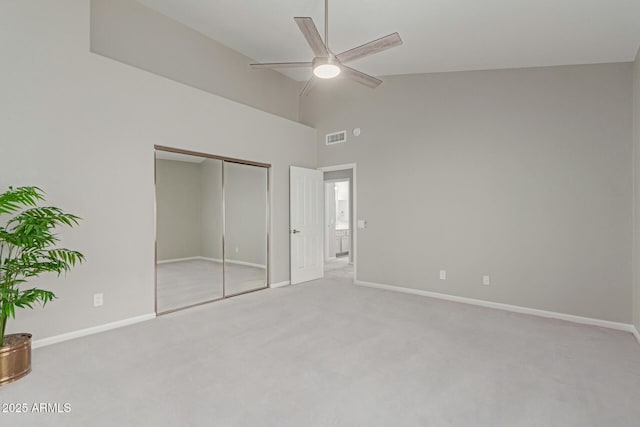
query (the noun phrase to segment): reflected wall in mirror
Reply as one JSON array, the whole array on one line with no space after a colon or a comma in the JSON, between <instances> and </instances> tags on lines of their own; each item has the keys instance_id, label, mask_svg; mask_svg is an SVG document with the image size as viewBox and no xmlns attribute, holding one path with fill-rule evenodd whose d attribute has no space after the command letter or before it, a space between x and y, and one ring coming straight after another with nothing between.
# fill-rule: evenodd
<instances>
[{"instance_id":1,"label":"reflected wall in mirror","mask_svg":"<svg viewBox=\"0 0 640 427\"><path fill-rule=\"evenodd\" d=\"M224 296L223 281L222 245L223 237L222 174L222 160L156 150L156 235L157 265L156 270L157 312L161 313L221 298Z\"/></svg>"},{"instance_id":2,"label":"reflected wall in mirror","mask_svg":"<svg viewBox=\"0 0 640 427\"><path fill-rule=\"evenodd\" d=\"M229 296L267 287L268 241L268 207L267 203L268 191L268 169L266 168L224 161L225 252L225 295Z\"/></svg>"}]
</instances>

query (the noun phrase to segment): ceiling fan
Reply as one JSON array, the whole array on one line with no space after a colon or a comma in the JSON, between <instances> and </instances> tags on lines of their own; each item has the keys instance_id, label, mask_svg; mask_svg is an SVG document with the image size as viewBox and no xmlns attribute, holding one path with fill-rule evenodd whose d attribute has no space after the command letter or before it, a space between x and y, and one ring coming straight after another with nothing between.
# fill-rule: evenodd
<instances>
[{"instance_id":1,"label":"ceiling fan","mask_svg":"<svg viewBox=\"0 0 640 427\"><path fill-rule=\"evenodd\" d=\"M317 79L330 79L342 75L368 87L374 88L381 84L382 80L366 74L344 65L344 63L365 57L402 44L402 40L397 32L335 55L331 51L328 46L328 0L325 0L325 36L323 41L311 17L295 17L294 19L311 48L315 56L311 62L260 63L251 64L252 69L264 69L297 68L312 67L313 75L304 87L299 96L303 96L309 93Z\"/></svg>"}]
</instances>

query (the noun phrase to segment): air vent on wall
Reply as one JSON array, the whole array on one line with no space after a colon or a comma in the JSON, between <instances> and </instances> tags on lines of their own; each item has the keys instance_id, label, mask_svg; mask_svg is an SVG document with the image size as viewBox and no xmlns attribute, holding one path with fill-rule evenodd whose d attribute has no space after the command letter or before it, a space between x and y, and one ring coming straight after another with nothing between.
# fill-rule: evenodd
<instances>
[{"instance_id":1,"label":"air vent on wall","mask_svg":"<svg viewBox=\"0 0 640 427\"><path fill-rule=\"evenodd\" d=\"M342 132L337 132L329 134L326 135L326 145L332 145L345 142L347 137L347 132L345 131L340 131Z\"/></svg>"}]
</instances>

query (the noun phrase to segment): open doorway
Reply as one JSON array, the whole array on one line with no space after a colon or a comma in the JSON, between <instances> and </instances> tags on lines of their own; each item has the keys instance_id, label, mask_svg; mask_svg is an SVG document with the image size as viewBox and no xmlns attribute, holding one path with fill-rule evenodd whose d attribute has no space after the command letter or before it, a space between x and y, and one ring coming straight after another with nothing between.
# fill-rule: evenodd
<instances>
[{"instance_id":1,"label":"open doorway","mask_svg":"<svg viewBox=\"0 0 640 427\"><path fill-rule=\"evenodd\" d=\"M324 172L325 205L324 267L325 277L342 278L353 281L354 275L354 227L353 168L337 170L329 170Z\"/></svg>"}]
</instances>

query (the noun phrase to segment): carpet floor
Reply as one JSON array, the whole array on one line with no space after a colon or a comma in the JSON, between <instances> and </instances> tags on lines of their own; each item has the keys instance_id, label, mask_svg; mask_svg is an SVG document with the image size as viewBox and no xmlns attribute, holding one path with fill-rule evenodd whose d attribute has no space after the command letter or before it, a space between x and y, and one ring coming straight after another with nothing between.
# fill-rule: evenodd
<instances>
[{"instance_id":1,"label":"carpet floor","mask_svg":"<svg viewBox=\"0 0 640 427\"><path fill-rule=\"evenodd\" d=\"M352 282L354 273L352 264L349 264L349 260L348 256L324 262L325 263L324 270L325 274L325 278L334 278L332 279L340 278L345 279L345 282Z\"/></svg>"},{"instance_id":2,"label":"carpet floor","mask_svg":"<svg viewBox=\"0 0 640 427\"><path fill-rule=\"evenodd\" d=\"M342 277L329 274L323 280L258 292L167 315L140 324L33 350L33 372L22 380L0 388L0 403L69 403L70 413L0 413L0 424L16 426L349 426L608 426L640 426L640 346L629 333L357 286Z\"/></svg>"},{"instance_id":3,"label":"carpet floor","mask_svg":"<svg viewBox=\"0 0 640 427\"><path fill-rule=\"evenodd\" d=\"M161 264L157 264L157 294L158 312L163 312L221 298L223 297L223 267L221 262L194 259ZM224 273L226 277L226 288L224 292L227 296L266 287L266 269L231 263L227 263Z\"/></svg>"}]
</instances>

